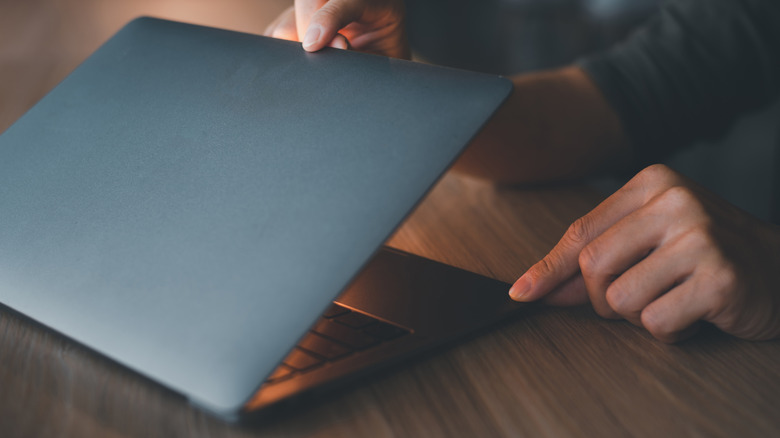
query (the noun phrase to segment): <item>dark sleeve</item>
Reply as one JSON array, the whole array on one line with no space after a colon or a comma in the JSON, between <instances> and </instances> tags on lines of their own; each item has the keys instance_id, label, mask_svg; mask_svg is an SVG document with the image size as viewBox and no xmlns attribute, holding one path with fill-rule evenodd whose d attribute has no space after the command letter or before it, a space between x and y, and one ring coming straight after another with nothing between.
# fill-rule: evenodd
<instances>
[{"instance_id":1,"label":"dark sleeve","mask_svg":"<svg viewBox=\"0 0 780 438\"><path fill-rule=\"evenodd\" d=\"M672 151L695 140L718 138L739 115L770 103L780 92L780 0L677 0L667 2L653 18L626 41L607 52L583 60L580 65L599 87L612 107L617 112L642 164L658 161Z\"/></svg>"}]
</instances>

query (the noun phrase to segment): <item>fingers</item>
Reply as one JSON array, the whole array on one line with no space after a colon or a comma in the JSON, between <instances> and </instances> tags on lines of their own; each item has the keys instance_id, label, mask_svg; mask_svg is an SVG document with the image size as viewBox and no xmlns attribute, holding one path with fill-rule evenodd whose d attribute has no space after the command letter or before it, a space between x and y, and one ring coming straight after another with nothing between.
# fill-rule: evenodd
<instances>
[{"instance_id":1,"label":"fingers","mask_svg":"<svg viewBox=\"0 0 780 438\"><path fill-rule=\"evenodd\" d=\"M642 326L641 313L651 303L666 293L676 285L681 284L689 278L695 269L695 261L697 256L691 249L687 238L679 238L674 242L660 247L653 252L644 259L626 271L607 287L604 293L604 299L611 310L635 324Z\"/></svg>"},{"instance_id":2,"label":"fingers","mask_svg":"<svg viewBox=\"0 0 780 438\"><path fill-rule=\"evenodd\" d=\"M298 41L298 34L296 25L295 12L294 6L291 6L278 16L266 29L264 33L265 36L293 41Z\"/></svg>"},{"instance_id":3,"label":"fingers","mask_svg":"<svg viewBox=\"0 0 780 438\"><path fill-rule=\"evenodd\" d=\"M572 224L558 243L544 258L534 265L516 281L509 292L512 299L519 301L534 301L546 295L579 272L578 258L581 251L588 243L599 235L610 225L619 219L618 215L621 211L606 211L607 215L599 215L597 211L601 204L597 209L579 219Z\"/></svg>"},{"instance_id":4,"label":"fingers","mask_svg":"<svg viewBox=\"0 0 780 438\"><path fill-rule=\"evenodd\" d=\"M764 279L780 277L775 265L780 246L780 233L775 227L767 227L663 166L650 166L612 196L572 225L552 251L518 280L509 292L512 297L522 301L542 298L550 304L579 304L587 296L600 316L622 317L645 328L656 338L665 342L676 342L694 333L704 320L729 333L748 339L769 339L780 336L776 283Z\"/></svg>"},{"instance_id":5,"label":"fingers","mask_svg":"<svg viewBox=\"0 0 780 438\"><path fill-rule=\"evenodd\" d=\"M310 22L312 17L328 0L295 0L294 2L296 25L298 32L298 40L303 41Z\"/></svg>"},{"instance_id":6,"label":"fingers","mask_svg":"<svg viewBox=\"0 0 780 438\"><path fill-rule=\"evenodd\" d=\"M702 276L694 276L650 304L641 313L641 324L656 338L664 342L671 343L679 341L693 334L698 327L698 322L709 312L710 302L707 298L707 289Z\"/></svg>"},{"instance_id":7,"label":"fingers","mask_svg":"<svg viewBox=\"0 0 780 438\"><path fill-rule=\"evenodd\" d=\"M519 301L533 301L546 295L579 271L579 257L582 250L605 231L626 216L638 209L648 201L680 181L676 173L664 166L650 166L642 171L623 187L596 207L595 209L572 224L556 246L539 262L533 266L514 284L509 293L512 298Z\"/></svg>"},{"instance_id":8,"label":"fingers","mask_svg":"<svg viewBox=\"0 0 780 438\"><path fill-rule=\"evenodd\" d=\"M557 245L539 262L530 268L524 275L520 277L510 291L510 296L514 299L520 301L532 301L542 297L579 271L579 265L578 261L580 253L588 244L616 222L639 207L643 201L642 197L638 195L637 188L626 185L611 196L589 213L576 221L570 226Z\"/></svg>"},{"instance_id":9,"label":"fingers","mask_svg":"<svg viewBox=\"0 0 780 438\"><path fill-rule=\"evenodd\" d=\"M665 230L664 224L660 221L655 221L643 214L645 209L640 209L622 219L582 249L578 258L578 262L590 300L595 311L601 316L607 318L618 318L622 315L613 308L607 300L607 289L627 270L646 257L651 251L655 249Z\"/></svg>"},{"instance_id":10,"label":"fingers","mask_svg":"<svg viewBox=\"0 0 780 438\"><path fill-rule=\"evenodd\" d=\"M310 0L309 1L299 0L295 2L296 12L296 22L299 36L303 44L304 49L311 52L319 50L327 46L331 45L341 29L351 23L360 19L362 12L361 3L353 0L331 0L327 2ZM341 44L336 42L332 44Z\"/></svg>"},{"instance_id":11,"label":"fingers","mask_svg":"<svg viewBox=\"0 0 780 438\"><path fill-rule=\"evenodd\" d=\"M294 5L279 15L266 29L264 33L265 36L293 41L298 41L298 35ZM345 36L337 33L326 46L345 50L350 48L349 42Z\"/></svg>"},{"instance_id":12,"label":"fingers","mask_svg":"<svg viewBox=\"0 0 780 438\"><path fill-rule=\"evenodd\" d=\"M336 35L331 41L328 46L329 47L345 50L350 49L350 44L346 37L340 34L336 34Z\"/></svg>"},{"instance_id":13,"label":"fingers","mask_svg":"<svg viewBox=\"0 0 780 438\"><path fill-rule=\"evenodd\" d=\"M680 268L684 266L691 268L689 255L691 248L667 243L675 239L686 227L682 219L696 214L692 198L679 193L685 190L669 189L660 194L607 229L580 252L578 261L591 302L597 313L605 318L617 318L622 317L639 324L639 311L654 298L667 290L678 278ZM637 273L650 277L649 284L663 282L667 288L653 287L649 289L639 281L635 281ZM636 302L624 302L624 294L630 294ZM668 258L659 261L658 251ZM649 255L654 256L647 263L642 260ZM630 269L635 272L624 279ZM676 265L669 264L672 259ZM631 289L625 290L630 285Z\"/></svg>"}]
</instances>

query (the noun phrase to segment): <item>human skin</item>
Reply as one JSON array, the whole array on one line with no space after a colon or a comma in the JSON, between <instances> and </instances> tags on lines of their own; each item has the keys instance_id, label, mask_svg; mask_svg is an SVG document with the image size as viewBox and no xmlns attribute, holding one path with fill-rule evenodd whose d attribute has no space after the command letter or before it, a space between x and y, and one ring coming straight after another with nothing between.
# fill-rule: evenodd
<instances>
[{"instance_id":1,"label":"human skin","mask_svg":"<svg viewBox=\"0 0 780 438\"><path fill-rule=\"evenodd\" d=\"M571 305L590 301L597 313L606 318L623 318L645 328L656 338L665 342L676 342L694 333L700 320L709 322L726 332L745 339L761 340L777 338L780 334L780 295L777 291L780 278L777 263L780 258L780 229L754 218L665 166L653 165L641 171L623 187L589 213L573 223L552 251L517 280L510 290L510 296L519 301L533 301L542 298L550 304Z\"/></svg>"},{"instance_id":2,"label":"human skin","mask_svg":"<svg viewBox=\"0 0 780 438\"><path fill-rule=\"evenodd\" d=\"M300 0L286 10L270 24L265 33L269 36L302 42L304 49L310 51L317 51L328 46L344 49L348 47L365 52L406 59L411 56L404 26L405 10L403 1L391 0L376 0L372 1L354 0L337 0L328 2L324 0Z\"/></svg>"},{"instance_id":3,"label":"human skin","mask_svg":"<svg viewBox=\"0 0 780 438\"><path fill-rule=\"evenodd\" d=\"M712 323L723 331L745 339L760 340L780 337L780 269L780 230L745 213L661 164L648 167L589 213L575 222L549 254L523 274L510 289L510 296L517 301L542 300L553 305L576 305L590 302L598 314L606 318L623 318L645 328L660 341L675 342L692 335L702 321ZM505 184L525 184L573 179L631 163L632 150L617 116L585 73L576 66L513 77L514 92L454 165L455 171ZM408 59L410 53L403 25L403 3L399 0L298 0L265 31L268 35L301 41L308 52L328 47L349 48Z\"/></svg>"}]
</instances>

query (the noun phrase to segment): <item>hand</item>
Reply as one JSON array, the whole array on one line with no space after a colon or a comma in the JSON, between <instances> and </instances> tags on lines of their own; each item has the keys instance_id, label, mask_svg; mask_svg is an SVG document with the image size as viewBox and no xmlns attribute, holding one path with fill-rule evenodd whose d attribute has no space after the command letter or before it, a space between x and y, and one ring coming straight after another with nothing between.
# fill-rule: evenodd
<instances>
[{"instance_id":1,"label":"hand","mask_svg":"<svg viewBox=\"0 0 780 438\"><path fill-rule=\"evenodd\" d=\"M755 219L664 166L654 165L643 170L623 187L571 226L550 253L517 280L510 291L512 298L522 301L543 299L552 304L576 304L590 301L598 314L607 318L624 318L647 329L654 337L666 342L681 340L695 332L698 321L706 321L735 336L754 340L771 339L780 336L780 229Z\"/></svg>"},{"instance_id":2,"label":"hand","mask_svg":"<svg viewBox=\"0 0 780 438\"><path fill-rule=\"evenodd\" d=\"M302 42L305 50L313 52L328 46L345 49L349 47L359 51L406 59L410 58L410 51L406 35L404 19L405 10L403 0L296 0L295 5L283 12L266 30L264 35Z\"/></svg>"}]
</instances>

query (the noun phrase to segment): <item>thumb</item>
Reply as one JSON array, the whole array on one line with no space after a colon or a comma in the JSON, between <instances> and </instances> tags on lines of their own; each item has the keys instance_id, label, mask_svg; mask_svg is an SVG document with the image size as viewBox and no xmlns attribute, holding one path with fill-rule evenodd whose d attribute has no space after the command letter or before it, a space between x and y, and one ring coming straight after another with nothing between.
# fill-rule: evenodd
<instances>
[{"instance_id":1,"label":"thumb","mask_svg":"<svg viewBox=\"0 0 780 438\"><path fill-rule=\"evenodd\" d=\"M311 52L319 50L329 45L337 35L340 30L351 23L360 19L363 9L360 5L360 3L353 0L330 0L312 15L307 27L302 41L304 49Z\"/></svg>"}]
</instances>

